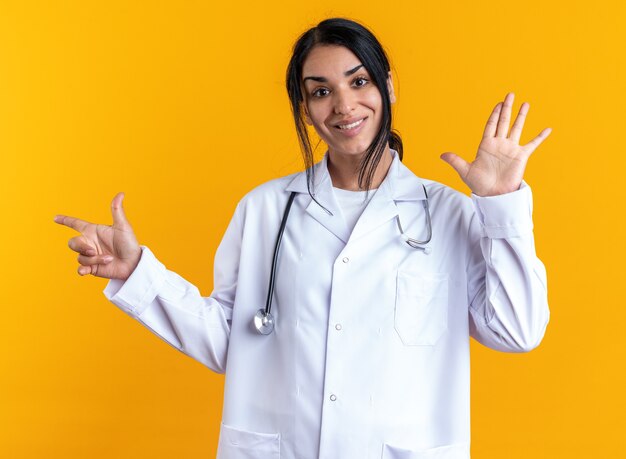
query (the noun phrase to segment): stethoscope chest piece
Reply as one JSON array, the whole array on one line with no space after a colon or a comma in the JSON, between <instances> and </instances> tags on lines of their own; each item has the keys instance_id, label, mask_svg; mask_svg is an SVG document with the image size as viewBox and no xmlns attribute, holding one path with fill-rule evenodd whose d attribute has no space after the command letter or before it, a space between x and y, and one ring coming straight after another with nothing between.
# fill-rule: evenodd
<instances>
[{"instance_id":1,"label":"stethoscope chest piece","mask_svg":"<svg viewBox=\"0 0 626 459\"><path fill-rule=\"evenodd\" d=\"M273 315L263 308L258 310L254 317L254 325L257 330L260 334L267 335L271 334L274 329L274 324L275 324Z\"/></svg>"}]
</instances>

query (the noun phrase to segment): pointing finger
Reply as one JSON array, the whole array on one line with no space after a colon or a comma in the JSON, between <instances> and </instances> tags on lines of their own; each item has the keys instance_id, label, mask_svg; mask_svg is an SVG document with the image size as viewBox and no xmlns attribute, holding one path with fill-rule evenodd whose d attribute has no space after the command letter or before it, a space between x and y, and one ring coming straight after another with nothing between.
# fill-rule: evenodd
<instances>
[{"instance_id":1,"label":"pointing finger","mask_svg":"<svg viewBox=\"0 0 626 459\"><path fill-rule=\"evenodd\" d=\"M54 221L59 224L72 228L82 233L86 227L92 223L76 218L68 216L61 215L57 215L54 217Z\"/></svg>"}]
</instances>

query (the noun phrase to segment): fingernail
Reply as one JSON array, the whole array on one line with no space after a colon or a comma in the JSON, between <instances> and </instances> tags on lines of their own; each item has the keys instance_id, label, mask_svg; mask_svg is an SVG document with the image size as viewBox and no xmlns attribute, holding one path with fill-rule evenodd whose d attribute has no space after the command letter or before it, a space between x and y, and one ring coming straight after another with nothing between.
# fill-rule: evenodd
<instances>
[{"instance_id":1,"label":"fingernail","mask_svg":"<svg viewBox=\"0 0 626 459\"><path fill-rule=\"evenodd\" d=\"M103 259L104 263L110 263L113 259L113 257L111 256L105 256Z\"/></svg>"}]
</instances>

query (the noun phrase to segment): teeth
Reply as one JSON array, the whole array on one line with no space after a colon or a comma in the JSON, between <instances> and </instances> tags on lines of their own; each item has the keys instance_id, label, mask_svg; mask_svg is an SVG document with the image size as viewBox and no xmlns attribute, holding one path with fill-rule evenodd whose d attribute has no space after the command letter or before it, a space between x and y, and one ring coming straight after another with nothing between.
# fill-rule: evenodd
<instances>
[{"instance_id":1,"label":"teeth","mask_svg":"<svg viewBox=\"0 0 626 459\"><path fill-rule=\"evenodd\" d=\"M341 129L350 129L357 126L362 123L364 119L362 119L360 120L355 122L347 125L339 125L338 127Z\"/></svg>"}]
</instances>

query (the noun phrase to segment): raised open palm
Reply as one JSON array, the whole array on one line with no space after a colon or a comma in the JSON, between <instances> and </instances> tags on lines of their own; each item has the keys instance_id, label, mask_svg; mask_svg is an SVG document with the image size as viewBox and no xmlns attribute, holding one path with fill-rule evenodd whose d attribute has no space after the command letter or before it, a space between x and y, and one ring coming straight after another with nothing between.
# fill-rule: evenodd
<instances>
[{"instance_id":1,"label":"raised open palm","mask_svg":"<svg viewBox=\"0 0 626 459\"><path fill-rule=\"evenodd\" d=\"M509 134L509 126L514 96L512 92L505 97L504 103L500 102L494 108L487 122L476 157L470 164L452 152L442 153L441 158L448 163L457 171L464 182L469 186L473 193L479 196L494 196L518 190L521 184L528 159L532 153L548 136L552 132L551 128L546 128L530 142L523 146L519 144L524 123L529 107L528 102L523 103Z\"/></svg>"},{"instance_id":2,"label":"raised open palm","mask_svg":"<svg viewBox=\"0 0 626 459\"><path fill-rule=\"evenodd\" d=\"M70 239L68 245L72 250L79 253L78 258L79 265L78 272L81 276L88 274L105 278L126 280L136 267L141 256L141 250L130 224L126 218L122 205L124 193L118 193L114 198L111 205L113 220L113 226L92 223L76 218L62 215L58 215L54 218L54 222L73 228L81 234Z\"/></svg>"}]
</instances>

